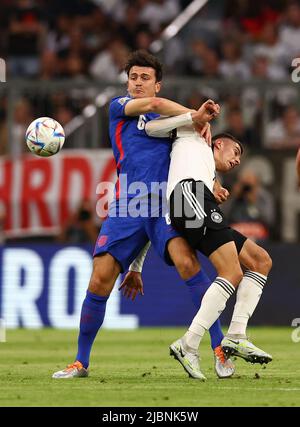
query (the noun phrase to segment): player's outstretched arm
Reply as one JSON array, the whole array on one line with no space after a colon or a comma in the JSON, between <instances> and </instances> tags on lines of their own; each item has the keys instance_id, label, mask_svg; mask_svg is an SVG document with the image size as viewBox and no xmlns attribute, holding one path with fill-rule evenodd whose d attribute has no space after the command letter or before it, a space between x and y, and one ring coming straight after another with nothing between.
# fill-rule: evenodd
<instances>
[{"instance_id":1,"label":"player's outstretched arm","mask_svg":"<svg viewBox=\"0 0 300 427\"><path fill-rule=\"evenodd\" d=\"M171 131L182 126L189 125L193 124L192 114L193 113L189 112L178 116L163 118L163 117L147 122L145 128L147 135L154 137L168 137Z\"/></svg>"},{"instance_id":2,"label":"player's outstretched arm","mask_svg":"<svg viewBox=\"0 0 300 427\"><path fill-rule=\"evenodd\" d=\"M158 137L164 137L168 136L171 131L182 126L194 124L197 128L197 131L201 134L201 130L203 129L203 134L204 138L206 132L210 133L209 129L208 122L214 118L219 114L220 110L219 105L214 103L212 100L208 100L196 111L190 111L183 114L165 118L161 118L151 121L147 123L145 129L148 135Z\"/></svg>"},{"instance_id":3,"label":"player's outstretched arm","mask_svg":"<svg viewBox=\"0 0 300 427\"><path fill-rule=\"evenodd\" d=\"M165 116L175 116L189 112L195 111L194 110L187 108L173 101L164 98L156 97L147 97L145 98L133 99L128 102L125 107L125 114L128 116L138 116L142 114L151 113L156 113Z\"/></svg>"},{"instance_id":4,"label":"player's outstretched arm","mask_svg":"<svg viewBox=\"0 0 300 427\"><path fill-rule=\"evenodd\" d=\"M129 267L129 271L142 272L143 265L145 260L145 258L151 245L151 242L149 241L140 252L136 258L131 264Z\"/></svg>"}]
</instances>

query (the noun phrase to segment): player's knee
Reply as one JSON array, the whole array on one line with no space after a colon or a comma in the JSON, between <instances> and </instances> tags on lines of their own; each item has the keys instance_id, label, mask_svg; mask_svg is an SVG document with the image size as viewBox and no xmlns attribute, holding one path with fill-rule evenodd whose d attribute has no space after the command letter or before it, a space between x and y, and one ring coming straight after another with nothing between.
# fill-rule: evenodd
<instances>
[{"instance_id":1,"label":"player's knee","mask_svg":"<svg viewBox=\"0 0 300 427\"><path fill-rule=\"evenodd\" d=\"M243 272L240 266L236 265L233 269L232 267L229 269L225 268L218 272L218 275L226 279L236 288L241 281L243 277Z\"/></svg>"},{"instance_id":2,"label":"player's knee","mask_svg":"<svg viewBox=\"0 0 300 427\"><path fill-rule=\"evenodd\" d=\"M272 267L272 260L270 256L267 251L262 248L259 248L254 257L253 257L251 261L250 270L257 272L264 275L268 275Z\"/></svg>"},{"instance_id":3,"label":"player's knee","mask_svg":"<svg viewBox=\"0 0 300 427\"><path fill-rule=\"evenodd\" d=\"M260 270L261 274L268 275L272 267L272 260L269 254L263 249L262 256L260 260Z\"/></svg>"},{"instance_id":4,"label":"player's knee","mask_svg":"<svg viewBox=\"0 0 300 427\"><path fill-rule=\"evenodd\" d=\"M114 284L109 279L109 277L105 277L105 275L97 274L97 275L93 273L91 278L90 281L88 289L90 292L100 296L109 296L112 290Z\"/></svg>"},{"instance_id":5,"label":"player's knee","mask_svg":"<svg viewBox=\"0 0 300 427\"><path fill-rule=\"evenodd\" d=\"M231 276L231 282L233 285L234 286L238 286L238 285L241 281L243 277L243 272L241 268L239 267L237 267L232 271Z\"/></svg>"},{"instance_id":6,"label":"player's knee","mask_svg":"<svg viewBox=\"0 0 300 427\"><path fill-rule=\"evenodd\" d=\"M189 279L196 274L199 270L199 262L196 256L191 254L190 256L184 255L182 256L177 260L176 265L177 270L183 280L187 280Z\"/></svg>"}]
</instances>

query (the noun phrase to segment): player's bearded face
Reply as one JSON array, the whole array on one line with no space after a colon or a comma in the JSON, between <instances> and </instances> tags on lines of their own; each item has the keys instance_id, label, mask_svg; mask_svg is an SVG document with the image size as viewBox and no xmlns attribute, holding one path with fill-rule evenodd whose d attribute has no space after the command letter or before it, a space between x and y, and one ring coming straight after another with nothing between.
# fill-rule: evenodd
<instances>
[{"instance_id":1,"label":"player's bearded face","mask_svg":"<svg viewBox=\"0 0 300 427\"><path fill-rule=\"evenodd\" d=\"M161 86L160 82L156 82L156 77L155 70L150 67L146 67L134 66L129 70L128 82L127 86L129 95L134 98L138 98L151 97L155 96L160 90Z\"/></svg>"}]
</instances>

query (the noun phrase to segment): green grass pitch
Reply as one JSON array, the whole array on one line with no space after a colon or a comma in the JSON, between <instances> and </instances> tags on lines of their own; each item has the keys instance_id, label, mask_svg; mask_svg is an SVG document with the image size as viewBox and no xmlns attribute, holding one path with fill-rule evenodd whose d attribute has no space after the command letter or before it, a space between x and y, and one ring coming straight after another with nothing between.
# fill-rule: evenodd
<instances>
[{"instance_id":1,"label":"green grass pitch","mask_svg":"<svg viewBox=\"0 0 300 427\"><path fill-rule=\"evenodd\" d=\"M103 330L98 335L92 353L89 378L58 380L51 379L52 372L63 368L72 361L76 350L77 331L47 329L39 330L7 330L7 343L0 343L0 406L127 406L166 407L185 406L300 406L300 343L294 343L291 338L292 328L274 328L249 328L249 334L254 343L273 355L274 360L265 367L247 363L240 359L236 359L236 372L234 378L219 380L213 371L213 358L207 336L201 346L201 368L209 380L204 383L189 378L179 363L169 356L168 346L174 340L181 336L184 330L180 328L143 328L132 331L120 331Z\"/></svg>"}]
</instances>

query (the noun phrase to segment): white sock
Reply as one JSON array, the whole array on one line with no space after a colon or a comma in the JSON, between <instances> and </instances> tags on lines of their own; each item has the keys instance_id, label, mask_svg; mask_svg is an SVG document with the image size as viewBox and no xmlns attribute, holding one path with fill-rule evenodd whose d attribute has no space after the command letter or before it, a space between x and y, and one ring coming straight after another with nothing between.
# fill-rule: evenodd
<instances>
[{"instance_id":1,"label":"white sock","mask_svg":"<svg viewBox=\"0 0 300 427\"><path fill-rule=\"evenodd\" d=\"M200 308L193 320L188 331L184 336L184 343L190 348L197 350L206 329L207 331L218 318L224 309L228 298L234 293L235 289L233 285L227 280L221 277L217 277L206 292L202 300Z\"/></svg>"},{"instance_id":2,"label":"white sock","mask_svg":"<svg viewBox=\"0 0 300 427\"><path fill-rule=\"evenodd\" d=\"M249 318L251 317L259 301L262 294L262 291L267 279L267 277L259 273L250 271L246 271L243 278L238 287L236 298L236 303L235 305L231 323L227 332L227 336L238 336L238 338L242 338L246 337L246 330Z\"/></svg>"}]
</instances>

